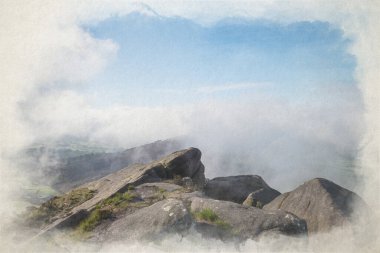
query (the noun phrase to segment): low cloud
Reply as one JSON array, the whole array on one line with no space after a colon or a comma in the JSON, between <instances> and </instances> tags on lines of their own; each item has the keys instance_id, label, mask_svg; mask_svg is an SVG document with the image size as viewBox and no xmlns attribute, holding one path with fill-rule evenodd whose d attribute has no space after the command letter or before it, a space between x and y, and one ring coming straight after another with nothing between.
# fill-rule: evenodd
<instances>
[{"instance_id":1,"label":"low cloud","mask_svg":"<svg viewBox=\"0 0 380 253\"><path fill-rule=\"evenodd\" d=\"M55 92L38 96L38 99L30 100L23 110L25 124L35 137L41 140L59 138L66 135L72 135L85 137L92 141L110 146L131 147L162 139L177 137L181 136L187 145L199 147L203 151L207 177L213 177L222 175L245 174L260 174L270 183L281 190L289 190L306 180L317 176L331 179L352 189L357 183L353 169L353 164L363 129L362 108L360 97L356 89L352 87L338 89L331 87L327 89L322 89L304 101L291 101L268 95L239 101L209 100L190 105L158 107L143 107L113 106L105 108L96 108L87 103L84 97L72 91Z\"/></svg>"}]
</instances>

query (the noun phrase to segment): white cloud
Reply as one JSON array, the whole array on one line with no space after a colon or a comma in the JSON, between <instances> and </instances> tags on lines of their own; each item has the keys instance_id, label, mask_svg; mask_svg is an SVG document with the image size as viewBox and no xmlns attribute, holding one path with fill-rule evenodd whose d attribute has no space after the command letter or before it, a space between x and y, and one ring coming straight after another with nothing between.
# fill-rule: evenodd
<instances>
[{"instance_id":1,"label":"white cloud","mask_svg":"<svg viewBox=\"0 0 380 253\"><path fill-rule=\"evenodd\" d=\"M342 90L333 90L329 89L320 91L315 99L324 98L324 104L284 101L275 97L261 96L250 101L207 101L193 105L157 107L132 107L120 105L104 108L95 108L89 105L82 96L71 91L55 92L40 97L23 108L33 136L52 139L67 135L86 136L97 142L124 147L130 147L157 140L186 135L190 145L199 147L204 153L208 177L241 173L255 173L260 174L280 190L289 190L307 179L318 176L330 178L339 183L352 187L354 183L349 181L343 169L336 169L343 167L342 155L348 156L354 154L361 132L361 112L357 97L352 99L350 92L342 95ZM223 165L226 154L230 154L229 163L236 163L236 166ZM342 101L334 102L336 96L341 97Z\"/></svg>"},{"instance_id":2,"label":"white cloud","mask_svg":"<svg viewBox=\"0 0 380 253\"><path fill-rule=\"evenodd\" d=\"M31 99L38 99L39 89L48 86L52 88L63 82L75 85L90 78L104 67L108 59L112 58L117 49L116 45L110 41L97 40L82 30L71 17L71 10L62 4L50 1L1 1L0 6L0 111L0 134L1 138L0 151L0 180L5 180L0 182L0 198L4 203L14 199L14 192L19 190L25 176L7 158L29 143L34 140L33 131L24 124L24 116L20 110L20 104L27 103ZM14 215L16 206L4 204L0 207L1 222L8 220L8 215ZM14 177L14 181L8 180ZM44 115L48 118L52 116Z\"/></svg>"}]
</instances>

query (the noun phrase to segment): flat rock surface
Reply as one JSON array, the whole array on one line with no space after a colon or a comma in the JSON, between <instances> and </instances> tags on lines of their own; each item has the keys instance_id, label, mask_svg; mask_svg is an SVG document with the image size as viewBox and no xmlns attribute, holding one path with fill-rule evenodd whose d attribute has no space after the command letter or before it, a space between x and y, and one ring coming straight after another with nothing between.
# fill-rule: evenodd
<instances>
[{"instance_id":1,"label":"flat rock surface","mask_svg":"<svg viewBox=\"0 0 380 253\"><path fill-rule=\"evenodd\" d=\"M191 217L182 201L175 199L167 199L158 202L150 206L138 210L132 214L126 216L115 221L107 228L103 239L108 240L122 240L145 239L158 239L166 233L180 233L187 230L191 224Z\"/></svg>"}]
</instances>

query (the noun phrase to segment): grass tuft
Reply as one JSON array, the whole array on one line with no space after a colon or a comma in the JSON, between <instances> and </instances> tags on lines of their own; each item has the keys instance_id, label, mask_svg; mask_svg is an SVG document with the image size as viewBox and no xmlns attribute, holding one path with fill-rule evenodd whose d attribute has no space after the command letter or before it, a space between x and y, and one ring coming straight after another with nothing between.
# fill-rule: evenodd
<instances>
[{"instance_id":1,"label":"grass tuft","mask_svg":"<svg viewBox=\"0 0 380 253\"><path fill-rule=\"evenodd\" d=\"M92 231L95 227L101 223L101 221L110 217L111 217L112 213L110 210L106 209L98 209L98 208L91 212L91 213L87 218L80 222L79 227L78 227L80 232L87 232Z\"/></svg>"},{"instance_id":2,"label":"grass tuft","mask_svg":"<svg viewBox=\"0 0 380 253\"><path fill-rule=\"evenodd\" d=\"M122 203L126 204L125 203L130 201L134 199L135 197L134 193L126 192L124 193L117 193L112 197L109 198L105 200L101 203L101 206L116 206L114 207L120 206Z\"/></svg>"},{"instance_id":3,"label":"grass tuft","mask_svg":"<svg viewBox=\"0 0 380 253\"><path fill-rule=\"evenodd\" d=\"M210 208L206 208L201 211L196 213L196 217L201 220L212 222L214 222L219 218L215 212L211 209Z\"/></svg>"},{"instance_id":4,"label":"grass tuft","mask_svg":"<svg viewBox=\"0 0 380 253\"><path fill-rule=\"evenodd\" d=\"M80 234L84 234L91 231L102 222L102 221L111 217L117 212L129 206L130 202L137 197L132 193L127 191L123 193L117 193L111 197L108 198L97 204L95 210L93 210L87 218L81 221L77 228L77 230Z\"/></svg>"},{"instance_id":5,"label":"grass tuft","mask_svg":"<svg viewBox=\"0 0 380 253\"><path fill-rule=\"evenodd\" d=\"M213 224L222 229L231 229L231 225L230 225L221 219L213 210L209 208L206 208L202 210L194 213L195 217L199 220L208 222Z\"/></svg>"}]
</instances>

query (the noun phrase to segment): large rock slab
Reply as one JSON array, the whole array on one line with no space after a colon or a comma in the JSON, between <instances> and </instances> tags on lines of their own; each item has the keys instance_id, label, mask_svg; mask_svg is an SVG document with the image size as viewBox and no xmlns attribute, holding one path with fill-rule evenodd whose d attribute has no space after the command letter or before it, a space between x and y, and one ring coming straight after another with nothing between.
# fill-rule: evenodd
<instances>
[{"instance_id":1,"label":"large rock slab","mask_svg":"<svg viewBox=\"0 0 380 253\"><path fill-rule=\"evenodd\" d=\"M205 194L209 197L214 199L230 201L241 204L247 197L251 193L257 191L256 197L263 205L268 203L282 193L275 190L268 186L266 182L259 176L255 175L238 175L240 176L218 177L208 181L204 189Z\"/></svg>"},{"instance_id":2,"label":"large rock slab","mask_svg":"<svg viewBox=\"0 0 380 253\"><path fill-rule=\"evenodd\" d=\"M181 233L190 228L192 222L191 217L182 201L175 199L165 199L167 200L160 201L150 206L138 210L132 214L126 216L115 221L106 229L105 234L100 240L105 240L109 241L118 240L139 240L143 239L150 240L158 239L168 233Z\"/></svg>"},{"instance_id":3,"label":"large rock slab","mask_svg":"<svg viewBox=\"0 0 380 253\"><path fill-rule=\"evenodd\" d=\"M120 152L104 153L94 153L71 157L58 159L58 164L55 164L45 170L54 172L54 175L49 175L55 179L53 179L54 183L54 188L64 192L68 191L80 185L99 179L108 174L112 173L136 163L149 163L171 153L184 148L180 142L175 140L163 140L128 149ZM55 163L57 162L56 158L58 154L53 155ZM34 166L46 166L43 164L38 164ZM57 178L57 171L59 175Z\"/></svg>"},{"instance_id":4,"label":"large rock slab","mask_svg":"<svg viewBox=\"0 0 380 253\"><path fill-rule=\"evenodd\" d=\"M354 204L362 207L366 205L362 199L353 192L346 189L328 180L321 178L316 178L305 183L294 190L281 195L268 204L264 206L264 210L274 210L281 209L293 213L299 217L306 220L309 232L328 232L334 227L346 225L351 223L355 213Z\"/></svg>"},{"instance_id":5,"label":"large rock slab","mask_svg":"<svg viewBox=\"0 0 380 253\"><path fill-rule=\"evenodd\" d=\"M205 180L204 173L204 166L200 160L201 156L201 152L195 148L187 149L175 152L157 161L147 164L136 164L108 175L98 180L80 186L81 189L88 189L94 193L92 198L74 207L68 212L60 213L55 217L53 217L54 222L42 229L38 236L57 228L75 225L95 208L98 203L120 192L126 192L128 188L151 182L159 182L164 180L171 179L176 176L192 178L193 182L202 188Z\"/></svg>"},{"instance_id":6,"label":"large rock slab","mask_svg":"<svg viewBox=\"0 0 380 253\"><path fill-rule=\"evenodd\" d=\"M212 219L214 220L215 226L225 230L230 230L230 234L239 237L243 239L254 238L264 233L278 233L286 235L307 235L307 229L306 222L292 214L281 210L269 211L265 211L258 208L245 206L227 201L222 201L195 197L191 199L191 211L198 220L198 221L202 222L202 212L205 212L204 222L213 225ZM200 215L201 220L198 219Z\"/></svg>"}]
</instances>

